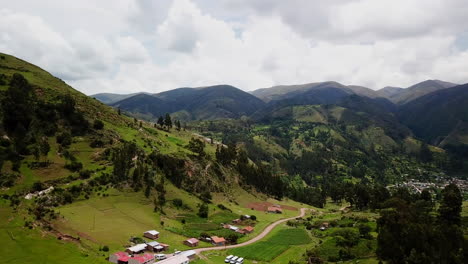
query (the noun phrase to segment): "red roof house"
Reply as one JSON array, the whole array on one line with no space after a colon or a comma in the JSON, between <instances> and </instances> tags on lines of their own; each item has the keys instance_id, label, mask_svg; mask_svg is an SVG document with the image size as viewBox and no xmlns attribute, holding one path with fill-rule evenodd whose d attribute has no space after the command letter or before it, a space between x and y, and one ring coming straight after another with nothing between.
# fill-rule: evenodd
<instances>
[{"instance_id":1,"label":"red roof house","mask_svg":"<svg viewBox=\"0 0 468 264\"><path fill-rule=\"evenodd\" d=\"M213 236L211 237L212 243L213 245L218 246L224 246L226 244L226 240L222 237Z\"/></svg>"},{"instance_id":2,"label":"red roof house","mask_svg":"<svg viewBox=\"0 0 468 264\"><path fill-rule=\"evenodd\" d=\"M120 263L128 263L128 261L130 257L127 252L118 252L111 254L109 257L109 261L113 263L119 264Z\"/></svg>"},{"instance_id":3,"label":"red roof house","mask_svg":"<svg viewBox=\"0 0 468 264\"><path fill-rule=\"evenodd\" d=\"M143 255L135 256L131 258L128 260L128 264L150 264L154 263L155 259L153 254L145 254Z\"/></svg>"},{"instance_id":4,"label":"red roof house","mask_svg":"<svg viewBox=\"0 0 468 264\"><path fill-rule=\"evenodd\" d=\"M254 229L252 226L246 226L248 227L244 227L240 230L245 231L243 232L249 234L251 233L255 230Z\"/></svg>"}]
</instances>

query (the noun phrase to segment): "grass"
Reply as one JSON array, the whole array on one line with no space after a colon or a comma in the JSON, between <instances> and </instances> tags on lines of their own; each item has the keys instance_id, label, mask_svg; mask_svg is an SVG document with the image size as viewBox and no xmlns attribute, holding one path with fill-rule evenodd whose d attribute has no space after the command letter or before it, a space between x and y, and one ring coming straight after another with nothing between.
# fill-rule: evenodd
<instances>
[{"instance_id":1,"label":"grass","mask_svg":"<svg viewBox=\"0 0 468 264\"><path fill-rule=\"evenodd\" d=\"M37 229L28 229L24 227L24 212L16 212L11 209L4 200L0 199L0 239L3 245L0 249L0 254L4 262L15 263L57 264L66 262L71 264L100 263L108 263L104 258L108 255L91 248L84 242L77 243L65 242L60 240Z\"/></svg>"},{"instance_id":2,"label":"grass","mask_svg":"<svg viewBox=\"0 0 468 264\"><path fill-rule=\"evenodd\" d=\"M298 245L307 244L311 242L311 239L307 232L303 229L282 229L272 237L268 240L269 243L282 245Z\"/></svg>"},{"instance_id":3,"label":"grass","mask_svg":"<svg viewBox=\"0 0 468 264\"><path fill-rule=\"evenodd\" d=\"M284 244L272 244L268 242L259 242L249 246L229 250L229 253L234 255L241 256L248 259L263 261L270 261L272 260L285 251L290 247Z\"/></svg>"},{"instance_id":4,"label":"grass","mask_svg":"<svg viewBox=\"0 0 468 264\"><path fill-rule=\"evenodd\" d=\"M287 250L293 245L303 245L307 244L311 242L311 238L304 229L298 229L284 228L279 230L275 230L272 235L268 236L266 240L243 247L239 248L232 249L227 252L230 254L237 255L249 259L261 261L271 261ZM297 249L293 250L296 251Z\"/></svg>"}]
</instances>

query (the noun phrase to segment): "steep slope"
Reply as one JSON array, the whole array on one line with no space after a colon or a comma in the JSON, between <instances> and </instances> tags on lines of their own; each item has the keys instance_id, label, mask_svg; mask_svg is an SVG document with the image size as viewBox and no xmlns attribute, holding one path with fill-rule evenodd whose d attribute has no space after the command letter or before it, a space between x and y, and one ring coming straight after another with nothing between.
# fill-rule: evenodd
<instances>
[{"instance_id":1,"label":"steep slope","mask_svg":"<svg viewBox=\"0 0 468 264\"><path fill-rule=\"evenodd\" d=\"M427 80L409 87L389 97L389 99L393 102L397 104L402 105L432 92L445 89L456 86L456 84L451 83L438 80Z\"/></svg>"},{"instance_id":2,"label":"steep slope","mask_svg":"<svg viewBox=\"0 0 468 264\"><path fill-rule=\"evenodd\" d=\"M104 93L100 93L89 96L95 98L105 104L112 104L114 103L125 99L136 95L141 93L124 94Z\"/></svg>"},{"instance_id":3,"label":"steep slope","mask_svg":"<svg viewBox=\"0 0 468 264\"><path fill-rule=\"evenodd\" d=\"M239 214L251 214L251 210L242 199L251 202L265 202L269 195L282 196L279 178L266 171L261 171L246 158L236 163L242 170L228 164L218 162L216 153L217 143L206 144L205 140L189 131L160 127L122 115L114 109L75 90L62 81L36 66L6 54L0 54L0 229L9 231L0 232L0 238L3 242L2 255L5 261L28 263L63 263L65 259L73 263L109 263L106 259L109 253L122 251L130 238L150 229L157 229L162 233L160 241L182 250L190 248L180 243L189 237L199 237L200 227L211 235L224 235L220 223L237 218ZM260 226L265 226L283 216L273 215L257 220ZM206 218L197 215L200 204L204 204L209 214ZM240 187L239 182L256 194L252 196ZM278 200L270 200L275 204L280 204ZM200 246L210 246L202 241ZM214 192L216 197L212 198L210 192ZM289 216L296 212L284 213Z\"/></svg>"},{"instance_id":4,"label":"steep slope","mask_svg":"<svg viewBox=\"0 0 468 264\"><path fill-rule=\"evenodd\" d=\"M253 91L250 93L266 102L283 100L292 98L298 96L302 94L313 93L313 90L321 90L329 88L330 89L340 90L346 93L352 93L373 98L377 97L376 92L370 89L365 87L352 85L348 86L335 82L321 82L317 83L312 83L300 85L288 85L276 86L269 88L264 88Z\"/></svg>"},{"instance_id":5,"label":"steep slope","mask_svg":"<svg viewBox=\"0 0 468 264\"><path fill-rule=\"evenodd\" d=\"M468 144L468 88L467 84L441 90L425 95L402 106L399 111L400 120L414 131L417 136L441 146L450 145Z\"/></svg>"},{"instance_id":6,"label":"steep slope","mask_svg":"<svg viewBox=\"0 0 468 264\"><path fill-rule=\"evenodd\" d=\"M111 105L133 113L141 113L149 116L153 119L165 114L170 113L182 120L216 119L225 118L238 118L244 115L249 115L262 108L265 103L259 99L237 88L227 85L219 85L215 86L196 88L181 88L157 94L151 96L147 95L144 96L140 95L131 97Z\"/></svg>"}]
</instances>

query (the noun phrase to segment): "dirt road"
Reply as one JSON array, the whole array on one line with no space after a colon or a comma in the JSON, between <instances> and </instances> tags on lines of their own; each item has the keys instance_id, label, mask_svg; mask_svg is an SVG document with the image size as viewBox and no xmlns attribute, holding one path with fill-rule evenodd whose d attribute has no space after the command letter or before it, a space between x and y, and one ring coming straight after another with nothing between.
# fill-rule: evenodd
<instances>
[{"instance_id":1,"label":"dirt road","mask_svg":"<svg viewBox=\"0 0 468 264\"><path fill-rule=\"evenodd\" d=\"M277 226L280 224L299 217L304 217L307 209L305 208L301 208L300 211L300 215L293 217L279 220L273 223L268 226L258 235L250 240L247 241L239 244L226 246L214 247L202 248L194 249L197 254L200 254L201 252L215 250L222 250L241 247L254 243L262 239L268 234Z\"/></svg>"}]
</instances>

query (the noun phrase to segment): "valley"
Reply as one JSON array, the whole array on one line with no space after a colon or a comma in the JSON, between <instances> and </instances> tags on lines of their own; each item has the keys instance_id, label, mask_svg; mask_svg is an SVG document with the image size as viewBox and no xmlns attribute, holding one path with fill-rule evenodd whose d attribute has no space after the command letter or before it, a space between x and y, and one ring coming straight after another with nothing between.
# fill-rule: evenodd
<instances>
[{"instance_id":1,"label":"valley","mask_svg":"<svg viewBox=\"0 0 468 264\"><path fill-rule=\"evenodd\" d=\"M466 86L431 80L400 90L373 91L364 87L329 82L267 88L248 93L229 85L177 89L157 94L138 93L129 95L101 94L90 98L44 70L18 58L2 53L0 63L0 237L5 245L0 250L6 261L14 263L109 263L110 257L134 246L143 245L142 253L165 254L169 261L178 250L183 257L190 253L190 263L223 263L227 255L242 256L245 263L380 263L397 263L412 258L427 258L460 260L467 233L467 173ZM158 231L158 239L148 239L143 233L149 230ZM150 241L164 245L162 251L150 247ZM138 261L138 251L132 258L124 253L123 259ZM193 247L184 242L192 237L198 241ZM427 241L439 241L431 246Z\"/></svg>"}]
</instances>

